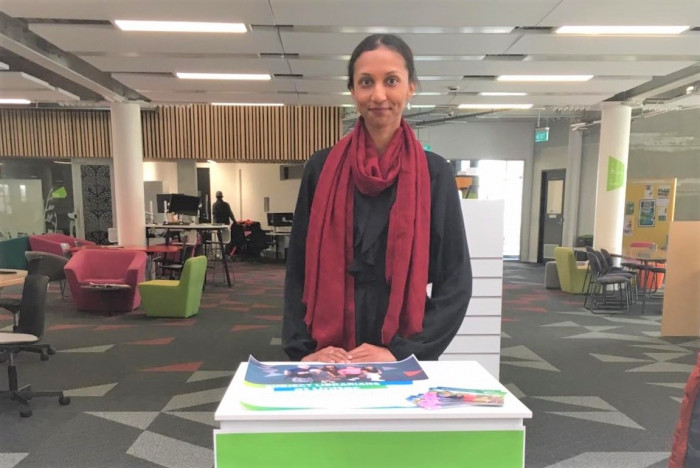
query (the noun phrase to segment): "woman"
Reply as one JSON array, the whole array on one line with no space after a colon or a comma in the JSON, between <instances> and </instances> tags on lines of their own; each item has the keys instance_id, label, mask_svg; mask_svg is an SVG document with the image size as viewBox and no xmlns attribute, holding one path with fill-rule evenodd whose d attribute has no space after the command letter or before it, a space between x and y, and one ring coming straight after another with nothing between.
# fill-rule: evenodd
<instances>
[{"instance_id":1,"label":"woman","mask_svg":"<svg viewBox=\"0 0 700 468\"><path fill-rule=\"evenodd\" d=\"M450 165L440 156L425 152L409 126L402 118L402 112L415 91L417 81L412 52L397 36L378 34L366 38L355 48L348 65L348 86L360 116L353 131L332 148L316 152L307 163L298 198L288 252L283 331L283 347L292 360L323 362L390 362L415 354L420 359L437 359L455 335L463 319L471 294L471 268L456 184ZM426 286L431 283L432 295L426 299Z\"/></svg>"}]
</instances>

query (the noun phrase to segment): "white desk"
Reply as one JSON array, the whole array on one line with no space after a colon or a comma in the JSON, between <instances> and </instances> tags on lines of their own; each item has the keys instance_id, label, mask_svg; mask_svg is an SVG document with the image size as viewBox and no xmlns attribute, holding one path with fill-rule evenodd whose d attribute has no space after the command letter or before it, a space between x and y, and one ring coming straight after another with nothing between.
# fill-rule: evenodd
<instances>
[{"instance_id":1,"label":"white desk","mask_svg":"<svg viewBox=\"0 0 700 468\"><path fill-rule=\"evenodd\" d=\"M235 466L334 467L441 467L487 466L492 467L523 467L525 436L523 419L532 418L532 412L509 392L502 407L477 406L428 410L417 408L285 410L253 411L241 405L238 396L243 384L248 363L241 363L215 414L221 428L214 431L215 460L218 468ZM476 361L429 361L420 363L435 386L507 390Z\"/></svg>"}]
</instances>

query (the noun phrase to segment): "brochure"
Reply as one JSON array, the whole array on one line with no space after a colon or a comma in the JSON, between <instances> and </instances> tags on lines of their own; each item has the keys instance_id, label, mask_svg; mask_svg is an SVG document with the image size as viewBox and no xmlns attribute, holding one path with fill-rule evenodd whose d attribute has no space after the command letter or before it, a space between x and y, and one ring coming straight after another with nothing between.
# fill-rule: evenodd
<instances>
[{"instance_id":1,"label":"brochure","mask_svg":"<svg viewBox=\"0 0 700 468\"><path fill-rule=\"evenodd\" d=\"M241 403L249 409L260 410L280 409L365 408L411 407L412 403L407 400L408 396L418 390L412 386L415 381L427 382L428 377L414 355L399 362L331 364L317 363L264 364L250 356L240 399Z\"/></svg>"},{"instance_id":2,"label":"brochure","mask_svg":"<svg viewBox=\"0 0 700 468\"><path fill-rule=\"evenodd\" d=\"M466 389L451 387L431 387L428 392L410 396L407 400L420 407L426 409L436 409L463 406L502 406L506 392L499 390Z\"/></svg>"}]
</instances>

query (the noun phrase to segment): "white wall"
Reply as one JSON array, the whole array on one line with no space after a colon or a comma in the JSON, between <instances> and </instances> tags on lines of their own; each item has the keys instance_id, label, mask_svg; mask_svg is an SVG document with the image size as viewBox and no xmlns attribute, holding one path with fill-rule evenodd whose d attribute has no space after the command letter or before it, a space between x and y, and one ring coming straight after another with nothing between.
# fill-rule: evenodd
<instances>
[{"instance_id":1,"label":"white wall","mask_svg":"<svg viewBox=\"0 0 700 468\"><path fill-rule=\"evenodd\" d=\"M301 179L280 180L280 168L279 164L249 163L199 163L197 167L210 167L210 183L212 200L217 190L223 191L224 200L230 203L237 219L248 219L260 221L265 229L266 225L266 214L264 210L264 198L269 197L269 206L270 212L293 212L296 204Z\"/></svg>"},{"instance_id":2,"label":"white wall","mask_svg":"<svg viewBox=\"0 0 700 468\"><path fill-rule=\"evenodd\" d=\"M438 126L432 126L419 129L417 135L421 142L431 146L431 150L450 160L463 159L524 160L523 187L523 215L521 221L520 257L525 260L532 256L532 243L530 238L532 219L527 215L531 210L532 203L534 148L534 123L530 122L456 122ZM534 256L537 253L535 243Z\"/></svg>"},{"instance_id":3,"label":"white wall","mask_svg":"<svg viewBox=\"0 0 700 468\"><path fill-rule=\"evenodd\" d=\"M161 181L163 184L163 193L178 193L177 162L145 161L143 165L144 167L144 182L149 181Z\"/></svg>"},{"instance_id":4,"label":"white wall","mask_svg":"<svg viewBox=\"0 0 700 468\"><path fill-rule=\"evenodd\" d=\"M581 175L579 205L577 235L592 235L594 226L597 179L600 127L596 126L585 130L583 137L583 143L581 163Z\"/></svg>"}]
</instances>

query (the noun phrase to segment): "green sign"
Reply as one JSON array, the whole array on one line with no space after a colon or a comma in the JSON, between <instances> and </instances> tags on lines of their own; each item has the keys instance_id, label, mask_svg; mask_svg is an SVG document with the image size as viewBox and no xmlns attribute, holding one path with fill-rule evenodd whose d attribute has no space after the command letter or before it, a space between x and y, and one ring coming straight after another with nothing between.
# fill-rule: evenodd
<instances>
[{"instance_id":1,"label":"green sign","mask_svg":"<svg viewBox=\"0 0 700 468\"><path fill-rule=\"evenodd\" d=\"M535 142L544 142L548 141L549 129L549 127L544 127L540 128L536 128L535 133Z\"/></svg>"},{"instance_id":2,"label":"green sign","mask_svg":"<svg viewBox=\"0 0 700 468\"><path fill-rule=\"evenodd\" d=\"M626 174L625 163L609 155L608 160L608 165L606 189L609 191L615 190L623 187L625 183L625 178Z\"/></svg>"},{"instance_id":3,"label":"green sign","mask_svg":"<svg viewBox=\"0 0 700 468\"><path fill-rule=\"evenodd\" d=\"M431 151L431 145L427 144L424 144L423 147L424 150L427 151Z\"/></svg>"}]
</instances>

